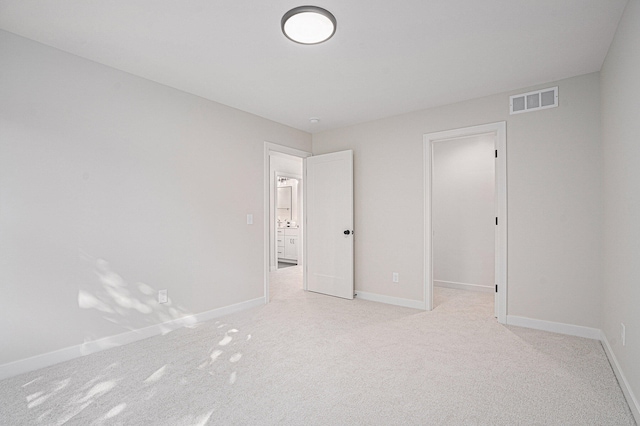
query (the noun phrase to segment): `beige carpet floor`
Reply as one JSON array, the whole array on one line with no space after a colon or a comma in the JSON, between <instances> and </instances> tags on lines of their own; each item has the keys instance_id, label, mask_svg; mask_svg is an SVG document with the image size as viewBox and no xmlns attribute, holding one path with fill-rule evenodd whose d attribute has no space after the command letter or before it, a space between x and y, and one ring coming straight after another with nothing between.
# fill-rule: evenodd
<instances>
[{"instance_id":1,"label":"beige carpet floor","mask_svg":"<svg viewBox=\"0 0 640 426\"><path fill-rule=\"evenodd\" d=\"M635 425L600 342L498 324L492 315L492 294L437 288L435 311L425 312L360 300L347 301L300 290L300 267L290 267L272 274L272 302L262 307L95 354L0 382L0 425L276 425Z\"/></svg>"}]
</instances>

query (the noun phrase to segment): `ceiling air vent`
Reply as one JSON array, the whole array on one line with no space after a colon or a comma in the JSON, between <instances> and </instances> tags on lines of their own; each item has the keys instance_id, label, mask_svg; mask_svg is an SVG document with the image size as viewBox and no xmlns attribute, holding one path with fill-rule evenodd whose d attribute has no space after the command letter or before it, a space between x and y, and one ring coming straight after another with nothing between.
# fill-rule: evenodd
<instances>
[{"instance_id":1,"label":"ceiling air vent","mask_svg":"<svg viewBox=\"0 0 640 426\"><path fill-rule=\"evenodd\" d=\"M552 87L554 88L549 88L522 94L510 96L510 114L516 114L538 110L556 107L558 106L558 87Z\"/></svg>"}]
</instances>

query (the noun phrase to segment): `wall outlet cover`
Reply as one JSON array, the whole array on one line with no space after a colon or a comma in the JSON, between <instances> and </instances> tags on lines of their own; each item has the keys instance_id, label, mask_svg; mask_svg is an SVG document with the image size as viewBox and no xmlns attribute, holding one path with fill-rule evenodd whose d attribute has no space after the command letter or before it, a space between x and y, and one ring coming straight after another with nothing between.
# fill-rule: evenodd
<instances>
[{"instance_id":1,"label":"wall outlet cover","mask_svg":"<svg viewBox=\"0 0 640 426\"><path fill-rule=\"evenodd\" d=\"M168 301L168 290L164 289L166 290L159 290L158 293L158 303L160 304L167 303Z\"/></svg>"}]
</instances>

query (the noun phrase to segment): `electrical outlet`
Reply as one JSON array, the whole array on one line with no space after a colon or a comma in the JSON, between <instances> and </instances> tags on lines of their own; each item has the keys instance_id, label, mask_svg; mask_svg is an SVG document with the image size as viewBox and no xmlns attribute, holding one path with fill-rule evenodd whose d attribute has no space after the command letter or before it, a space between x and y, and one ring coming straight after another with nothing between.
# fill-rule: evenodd
<instances>
[{"instance_id":1,"label":"electrical outlet","mask_svg":"<svg viewBox=\"0 0 640 426\"><path fill-rule=\"evenodd\" d=\"M626 346L626 328L624 324L622 322L621 325L621 341L623 346Z\"/></svg>"},{"instance_id":2,"label":"electrical outlet","mask_svg":"<svg viewBox=\"0 0 640 426\"><path fill-rule=\"evenodd\" d=\"M158 293L158 303L160 304L167 303L168 301L168 290L164 289L165 290L159 290Z\"/></svg>"},{"instance_id":3,"label":"electrical outlet","mask_svg":"<svg viewBox=\"0 0 640 426\"><path fill-rule=\"evenodd\" d=\"M399 281L399 273L395 272L392 274L392 278L394 283L398 283Z\"/></svg>"}]
</instances>

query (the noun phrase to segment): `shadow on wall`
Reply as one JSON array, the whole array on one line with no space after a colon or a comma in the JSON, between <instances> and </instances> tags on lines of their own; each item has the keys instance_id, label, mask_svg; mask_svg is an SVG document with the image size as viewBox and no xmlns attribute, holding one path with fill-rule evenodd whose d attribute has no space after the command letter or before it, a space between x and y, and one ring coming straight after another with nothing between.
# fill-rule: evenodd
<instances>
[{"instance_id":1,"label":"shadow on wall","mask_svg":"<svg viewBox=\"0 0 640 426\"><path fill-rule=\"evenodd\" d=\"M93 309L100 313L104 320L117 324L130 331L135 331L145 326L156 325L160 328L162 334L166 334L179 326L196 326L196 320L187 310L180 306L174 307L170 297L166 304L160 304L156 299L157 290L147 284L140 282L131 285L118 274L112 270L108 262L103 259L94 259L86 254L82 254L82 259L90 263L98 281L79 289L78 294L78 306L83 309ZM165 323L177 320L179 323L171 326ZM92 337L86 336L85 343L93 342Z\"/></svg>"}]
</instances>

